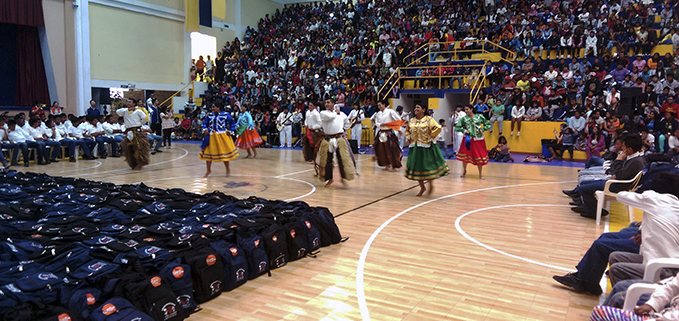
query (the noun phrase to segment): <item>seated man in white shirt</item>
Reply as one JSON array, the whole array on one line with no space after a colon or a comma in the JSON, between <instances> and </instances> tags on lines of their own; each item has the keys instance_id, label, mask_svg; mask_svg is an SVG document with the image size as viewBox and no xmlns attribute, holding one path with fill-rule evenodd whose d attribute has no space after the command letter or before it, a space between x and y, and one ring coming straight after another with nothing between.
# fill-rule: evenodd
<instances>
[{"instance_id":1,"label":"seated man in white shirt","mask_svg":"<svg viewBox=\"0 0 679 321\"><path fill-rule=\"evenodd\" d=\"M163 139L162 136L157 135L153 134L153 133L149 126L145 125L141 125L143 131L147 132L147 136L149 141L150 146L152 147L151 154L151 155L155 155L158 152L164 152L160 150L159 149L162 144ZM154 148L153 149L153 145L154 141L156 143Z\"/></svg>"},{"instance_id":2,"label":"seated man in white shirt","mask_svg":"<svg viewBox=\"0 0 679 321\"><path fill-rule=\"evenodd\" d=\"M115 122L113 128L116 130L120 130L120 133L115 132L117 133L114 136L115 138L119 143L124 141L124 136L125 129L124 118L122 117L118 117L118 120L116 124Z\"/></svg>"},{"instance_id":3,"label":"seated man in white shirt","mask_svg":"<svg viewBox=\"0 0 679 321\"><path fill-rule=\"evenodd\" d=\"M75 140L77 144L81 147L85 155L84 158L88 160L96 159L91 155L91 150L95 147L96 143L92 140L86 139L83 133L82 127L80 127L81 119L74 116L70 121L72 125L68 129L68 138Z\"/></svg>"},{"instance_id":4,"label":"seated man in white shirt","mask_svg":"<svg viewBox=\"0 0 679 321\"><path fill-rule=\"evenodd\" d=\"M104 118L104 121L99 124L104 132L104 137L115 140L115 145L112 145L113 157L119 157L119 149L118 144L124 140L122 136L123 131L118 124L113 121L113 115L109 115Z\"/></svg>"},{"instance_id":5,"label":"seated man in white shirt","mask_svg":"<svg viewBox=\"0 0 679 321\"><path fill-rule=\"evenodd\" d=\"M19 117L15 117L15 120L10 120L8 123L8 135L9 141L15 145L12 160L12 165L16 165L18 160L18 153L20 149L23 153L24 163L24 167L29 167L29 156L28 147L37 149L36 158L38 158L38 163L42 165L47 165L43 160L44 152L44 145L39 145L29 134L25 132L17 121L20 121L22 125L25 121Z\"/></svg>"},{"instance_id":6,"label":"seated man in white shirt","mask_svg":"<svg viewBox=\"0 0 679 321\"><path fill-rule=\"evenodd\" d=\"M29 133L37 143L43 145L43 156L46 163L48 164L52 162L58 162L57 158L59 154L60 150L61 144L55 141L49 141L46 133L41 126L42 122L40 119L34 118L29 120ZM51 155L49 154L51 149ZM49 149L46 147L49 146Z\"/></svg>"},{"instance_id":7,"label":"seated man in white shirt","mask_svg":"<svg viewBox=\"0 0 679 321\"><path fill-rule=\"evenodd\" d=\"M9 142L7 136L6 124L6 120L5 116L0 116L0 148L4 148L8 150L14 149L14 145ZM0 149L0 162L2 162L2 166L5 168L9 168L10 165L5 157L3 152Z\"/></svg>"}]
</instances>

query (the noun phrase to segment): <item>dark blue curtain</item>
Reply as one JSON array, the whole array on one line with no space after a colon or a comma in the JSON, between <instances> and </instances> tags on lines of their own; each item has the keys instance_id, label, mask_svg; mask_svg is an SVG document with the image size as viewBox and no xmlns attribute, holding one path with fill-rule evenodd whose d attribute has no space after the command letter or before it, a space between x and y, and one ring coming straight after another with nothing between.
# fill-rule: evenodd
<instances>
[{"instance_id":1,"label":"dark blue curtain","mask_svg":"<svg viewBox=\"0 0 679 321\"><path fill-rule=\"evenodd\" d=\"M0 60L0 106L14 106L16 89L17 73L16 55L17 51L16 44L16 25L10 24L0 23L0 57L3 57Z\"/></svg>"},{"instance_id":2,"label":"dark blue curtain","mask_svg":"<svg viewBox=\"0 0 679 321\"><path fill-rule=\"evenodd\" d=\"M211 29L212 25L212 0L199 0L199 24L203 26L210 27Z\"/></svg>"}]
</instances>

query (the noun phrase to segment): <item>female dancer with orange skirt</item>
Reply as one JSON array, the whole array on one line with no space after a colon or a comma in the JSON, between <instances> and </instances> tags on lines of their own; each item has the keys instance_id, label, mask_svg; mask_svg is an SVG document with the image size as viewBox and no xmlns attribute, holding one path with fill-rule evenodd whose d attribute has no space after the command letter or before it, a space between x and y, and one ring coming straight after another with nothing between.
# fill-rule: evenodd
<instances>
[{"instance_id":1,"label":"female dancer with orange skirt","mask_svg":"<svg viewBox=\"0 0 679 321\"><path fill-rule=\"evenodd\" d=\"M238 148L247 150L248 155L244 158L257 157L257 152L255 147L263 143L263 141L255 129L252 117L245 104L240 106L241 113L237 125L237 131L238 137L235 144Z\"/></svg>"}]
</instances>

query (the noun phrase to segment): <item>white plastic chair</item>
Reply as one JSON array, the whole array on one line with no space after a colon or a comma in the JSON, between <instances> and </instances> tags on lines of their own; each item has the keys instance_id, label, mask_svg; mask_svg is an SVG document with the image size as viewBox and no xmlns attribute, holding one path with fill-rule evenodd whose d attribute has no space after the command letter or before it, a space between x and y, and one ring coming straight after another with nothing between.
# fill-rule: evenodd
<instances>
[{"instance_id":1,"label":"white plastic chair","mask_svg":"<svg viewBox=\"0 0 679 321\"><path fill-rule=\"evenodd\" d=\"M624 310L633 311L641 295L654 292L661 285L655 284L660 281L660 273L663 268L679 268L679 259L665 258L650 260L646 265L644 273L644 280L652 284L644 283L640 283L632 284L627 290L623 307Z\"/></svg>"},{"instance_id":2,"label":"white plastic chair","mask_svg":"<svg viewBox=\"0 0 679 321\"><path fill-rule=\"evenodd\" d=\"M595 194L597 201L596 220L596 224L600 226L602 210L607 201L607 206L610 211L610 201L611 199L615 200L617 193L611 192L610 188L611 184L627 184L631 183L632 187L628 190L634 190L637 186L643 174L643 171L640 171L635 177L629 180L608 180L606 183L603 191L596 191ZM626 206L629 216L630 222L634 221L634 208L631 206Z\"/></svg>"}]
</instances>

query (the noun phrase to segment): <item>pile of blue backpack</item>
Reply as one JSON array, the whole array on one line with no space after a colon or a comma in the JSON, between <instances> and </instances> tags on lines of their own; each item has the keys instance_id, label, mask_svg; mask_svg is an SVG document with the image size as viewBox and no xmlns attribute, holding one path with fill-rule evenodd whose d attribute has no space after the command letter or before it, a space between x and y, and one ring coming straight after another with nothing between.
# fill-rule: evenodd
<instances>
[{"instance_id":1,"label":"pile of blue backpack","mask_svg":"<svg viewBox=\"0 0 679 321\"><path fill-rule=\"evenodd\" d=\"M0 173L0 314L3 320L146 320L167 321L182 320L199 309L199 304L210 300L245 283L297 259L315 255L319 248L344 241L330 211L322 207L311 207L303 202L272 201L254 197L238 199L220 192L197 194L178 189L158 189L143 185L121 185L41 174L10 171Z\"/></svg>"}]
</instances>

